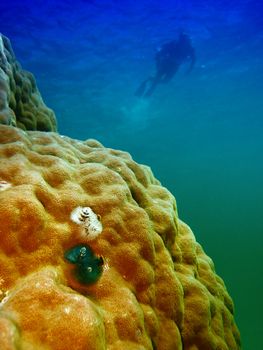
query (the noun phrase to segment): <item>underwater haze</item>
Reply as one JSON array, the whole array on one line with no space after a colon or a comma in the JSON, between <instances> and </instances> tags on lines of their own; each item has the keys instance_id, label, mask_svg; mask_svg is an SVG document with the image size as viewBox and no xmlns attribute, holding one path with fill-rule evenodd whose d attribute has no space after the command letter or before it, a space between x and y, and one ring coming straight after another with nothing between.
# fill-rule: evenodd
<instances>
[{"instance_id":1,"label":"underwater haze","mask_svg":"<svg viewBox=\"0 0 263 350\"><path fill-rule=\"evenodd\" d=\"M263 3L259 0L172 0L128 0L24 1L0 0L0 32L9 37L15 53L23 68L30 71L35 75L39 89L47 106L56 111L59 133L78 139L96 138L107 147L128 151L137 162L149 165L156 176L176 197L180 218L191 227L197 239L214 262L217 272L224 280L235 305L235 318L240 331L244 350L263 350L263 138ZM187 75L188 62L182 64L173 79L165 84L159 84L149 98L136 97L135 92L141 82L155 72L155 54L162 45L177 38L182 30L189 35L196 53L196 62L191 72Z\"/></svg>"}]
</instances>

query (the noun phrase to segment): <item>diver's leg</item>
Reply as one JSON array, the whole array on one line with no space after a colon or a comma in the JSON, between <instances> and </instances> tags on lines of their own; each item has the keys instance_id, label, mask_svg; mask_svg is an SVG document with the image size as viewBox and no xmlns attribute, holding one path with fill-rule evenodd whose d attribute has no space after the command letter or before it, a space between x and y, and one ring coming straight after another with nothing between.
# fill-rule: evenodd
<instances>
[{"instance_id":1,"label":"diver's leg","mask_svg":"<svg viewBox=\"0 0 263 350\"><path fill-rule=\"evenodd\" d=\"M160 81L160 83L166 83L170 81L174 76L176 73L178 69L178 65L171 67L170 69L166 71L164 75L162 77Z\"/></svg>"},{"instance_id":2,"label":"diver's leg","mask_svg":"<svg viewBox=\"0 0 263 350\"><path fill-rule=\"evenodd\" d=\"M142 97L144 95L146 87L148 82L152 80L152 78L149 78L143 81L135 92L135 96L138 97Z\"/></svg>"},{"instance_id":3,"label":"diver's leg","mask_svg":"<svg viewBox=\"0 0 263 350\"><path fill-rule=\"evenodd\" d=\"M144 95L144 97L150 97L154 91L156 87L160 81L161 78L158 74L153 80L152 78L152 83L148 90Z\"/></svg>"}]
</instances>

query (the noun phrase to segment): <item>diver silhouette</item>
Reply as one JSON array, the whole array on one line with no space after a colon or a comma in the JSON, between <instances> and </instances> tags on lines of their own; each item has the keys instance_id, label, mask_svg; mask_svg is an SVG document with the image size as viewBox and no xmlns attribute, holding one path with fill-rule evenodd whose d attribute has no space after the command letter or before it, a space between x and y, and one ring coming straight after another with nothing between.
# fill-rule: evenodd
<instances>
[{"instance_id":1,"label":"diver silhouette","mask_svg":"<svg viewBox=\"0 0 263 350\"><path fill-rule=\"evenodd\" d=\"M192 69L195 63L195 51L192 46L191 41L188 35L182 32L177 40L174 40L163 45L156 54L155 58L156 64L156 71L155 75L150 77L143 81L136 91L134 96L141 97L147 97L151 96L155 89L158 84L162 83L166 83L170 81L176 73L181 64L189 60L190 60L190 65L187 71L188 74Z\"/></svg>"}]
</instances>

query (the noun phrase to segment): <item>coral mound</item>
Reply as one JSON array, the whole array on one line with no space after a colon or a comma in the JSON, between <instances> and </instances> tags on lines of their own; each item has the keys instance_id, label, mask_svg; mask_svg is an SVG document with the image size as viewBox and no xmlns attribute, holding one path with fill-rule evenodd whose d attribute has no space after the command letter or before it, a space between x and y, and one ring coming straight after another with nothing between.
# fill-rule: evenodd
<instances>
[{"instance_id":1,"label":"coral mound","mask_svg":"<svg viewBox=\"0 0 263 350\"><path fill-rule=\"evenodd\" d=\"M9 39L0 33L0 124L11 125L27 130L56 131L56 119L53 111L46 106L43 101L36 84L34 77L31 73L21 69L20 64L17 62L10 43Z\"/></svg>"},{"instance_id":2,"label":"coral mound","mask_svg":"<svg viewBox=\"0 0 263 350\"><path fill-rule=\"evenodd\" d=\"M0 235L0 350L63 350L67 349L82 350L213 350L240 349L239 333L233 319L233 304L222 280L215 272L213 263L196 241L191 229L178 218L174 196L156 180L148 167L135 163L128 153L105 148L96 140L78 141L52 133L33 131L26 132L15 127L0 125L0 208L1 212ZM64 257L65 252L78 245L87 245L91 248L95 255L103 258L103 270L98 280L91 284L83 284L75 278L72 265ZM78 207L90 207L100 220L103 228L102 232L92 240L87 240L80 225L71 220L71 212Z\"/></svg>"}]
</instances>

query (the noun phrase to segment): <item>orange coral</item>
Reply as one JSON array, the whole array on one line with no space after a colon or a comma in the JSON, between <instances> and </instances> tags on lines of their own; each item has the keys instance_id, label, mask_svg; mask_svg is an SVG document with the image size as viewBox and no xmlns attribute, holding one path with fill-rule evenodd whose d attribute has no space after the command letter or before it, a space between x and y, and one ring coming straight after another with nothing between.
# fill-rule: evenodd
<instances>
[{"instance_id":1,"label":"orange coral","mask_svg":"<svg viewBox=\"0 0 263 350\"><path fill-rule=\"evenodd\" d=\"M63 350L67 349L84 350L149 350L240 349L239 334L233 318L233 304L221 279L216 275L213 264L196 241L189 227L180 221L177 215L175 199L155 178L148 167L135 163L127 153L105 148L98 141L90 140L82 142L55 134L34 131L26 132L11 126L1 125L0 130L0 179L2 186L0 193L1 222L0 227L0 299L0 339L1 349L44 350ZM79 282L72 272L72 266L64 258L64 252L78 244L88 244L97 256L103 256L104 263L102 275L96 283L86 285ZM71 214L76 207L90 207L101 219L102 233L89 242L81 231L82 227L71 219Z\"/></svg>"},{"instance_id":2,"label":"orange coral","mask_svg":"<svg viewBox=\"0 0 263 350\"><path fill-rule=\"evenodd\" d=\"M20 64L17 62L9 40L4 36L0 34L0 124L12 125L29 130L56 131L56 119L52 110L45 105L39 92L34 78L31 73L21 69Z\"/></svg>"}]
</instances>

